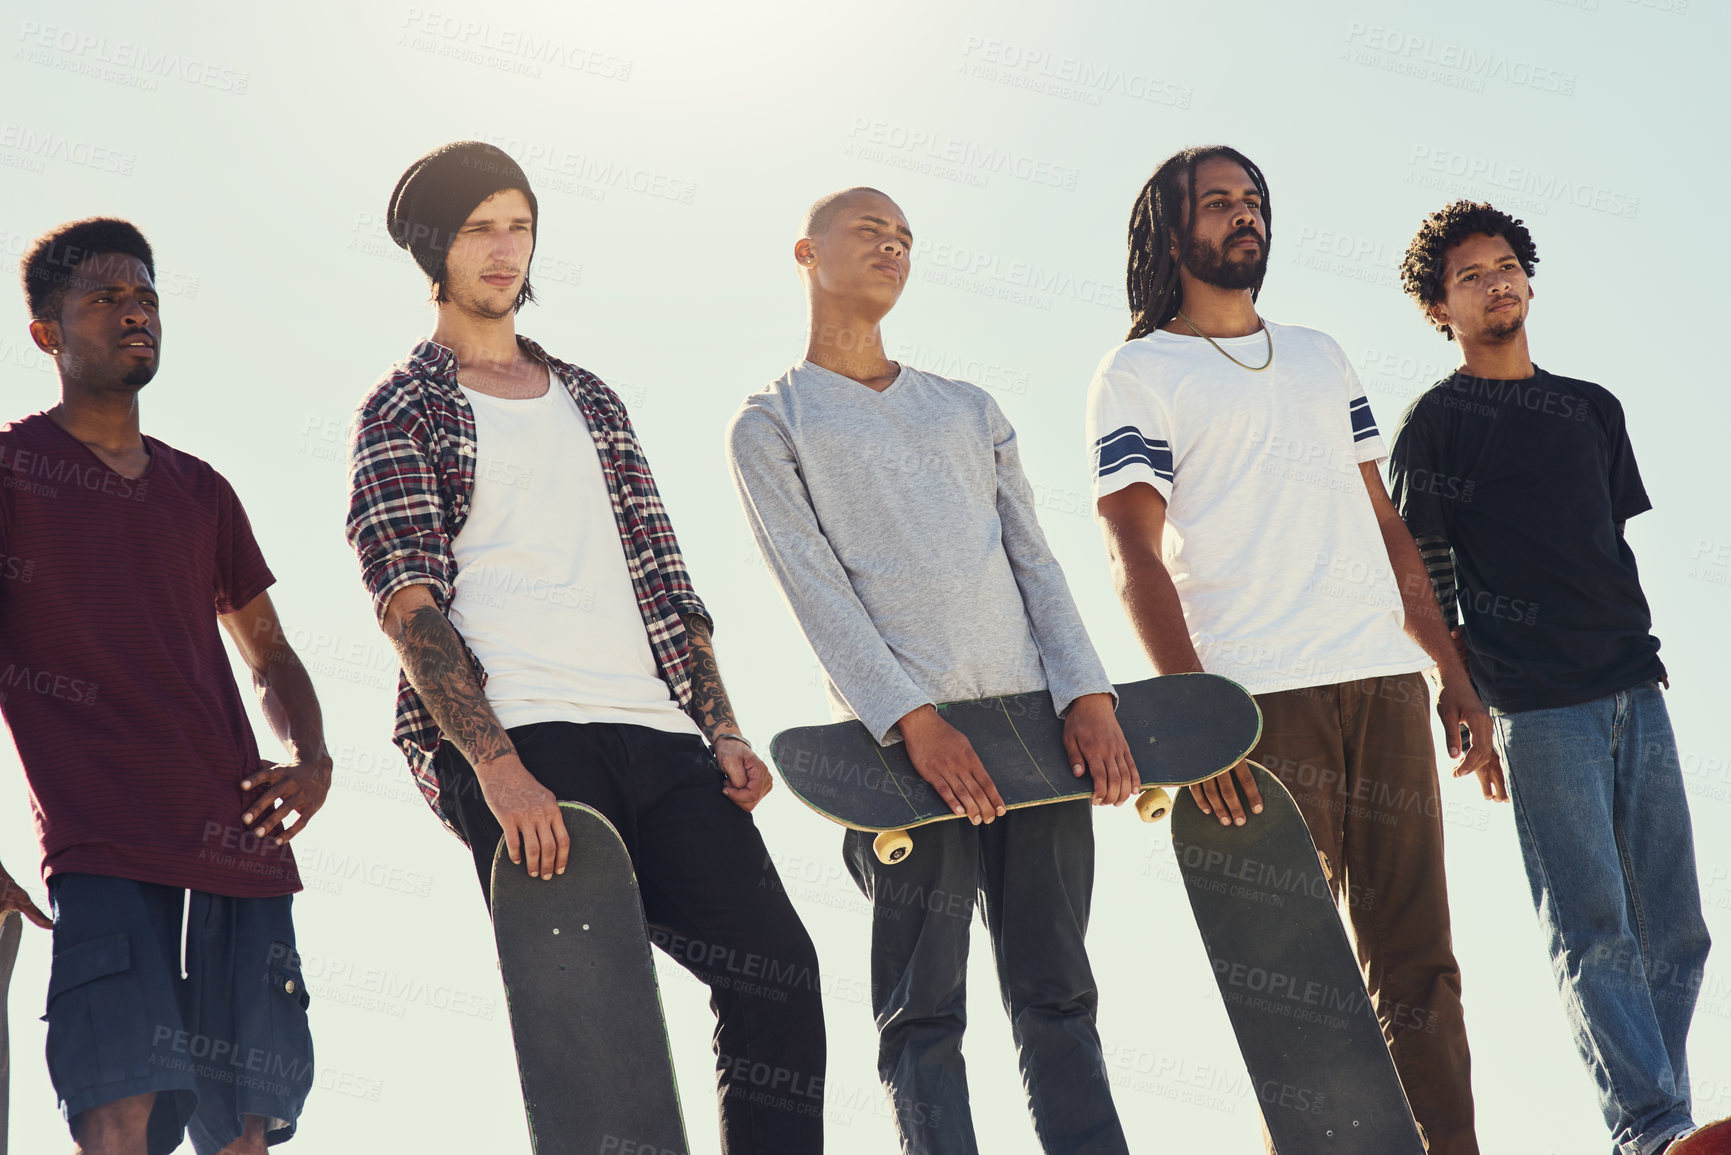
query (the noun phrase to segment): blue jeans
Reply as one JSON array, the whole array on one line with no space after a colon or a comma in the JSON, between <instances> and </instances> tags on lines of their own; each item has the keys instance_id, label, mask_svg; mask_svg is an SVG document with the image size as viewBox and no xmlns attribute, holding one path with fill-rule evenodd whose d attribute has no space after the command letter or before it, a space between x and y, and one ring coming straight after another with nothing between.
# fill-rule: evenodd
<instances>
[{"instance_id":1,"label":"blue jeans","mask_svg":"<svg viewBox=\"0 0 1731 1155\"><path fill-rule=\"evenodd\" d=\"M1650 1155L1691 1124L1685 1045L1710 943L1701 907L1689 813L1675 741L1661 691L1648 683L1576 706L1505 713L1493 709L1497 749L1504 763L1530 889L1549 943L1553 967L1579 1052L1592 1076L1617 1155Z\"/></svg>"},{"instance_id":2,"label":"blue jeans","mask_svg":"<svg viewBox=\"0 0 1731 1155\"><path fill-rule=\"evenodd\" d=\"M1093 879L1093 807L1081 800L1018 809L978 828L963 820L936 822L911 831L914 853L894 865L881 865L872 850L873 834L849 830L844 839L845 864L872 906L871 989L879 1035L878 1069L894 1110L905 1155L977 1155L961 1046L966 1022L965 982L970 930L976 905L981 907L994 952L1003 1004L1009 1015L1031 1116L1046 1155L1127 1155L1128 1148L1114 1108L1096 1022L1097 992L1084 946Z\"/></svg>"}]
</instances>

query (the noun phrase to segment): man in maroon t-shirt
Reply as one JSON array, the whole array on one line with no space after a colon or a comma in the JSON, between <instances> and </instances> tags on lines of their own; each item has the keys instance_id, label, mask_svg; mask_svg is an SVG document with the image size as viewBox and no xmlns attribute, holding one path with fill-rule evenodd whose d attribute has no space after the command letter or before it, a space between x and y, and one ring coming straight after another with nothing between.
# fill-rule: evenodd
<instances>
[{"instance_id":1,"label":"man in maroon t-shirt","mask_svg":"<svg viewBox=\"0 0 1731 1155\"><path fill-rule=\"evenodd\" d=\"M150 245L128 222L98 218L61 226L38 241L21 263L34 341L58 364L61 403L0 428L0 707L24 765L54 918L47 1055L51 1078L77 1144L85 1153L171 1151L189 1130L198 1155L258 1155L292 1135L312 1079L312 1048L291 913L299 878L289 844L326 800L331 768L314 687L285 638L266 590L274 582L233 489L209 464L140 433L137 393L157 372L162 329ZM217 627L220 621L251 670L266 714L290 755L282 764L261 760ZM49 922L21 888L0 869L0 906Z\"/></svg>"}]
</instances>

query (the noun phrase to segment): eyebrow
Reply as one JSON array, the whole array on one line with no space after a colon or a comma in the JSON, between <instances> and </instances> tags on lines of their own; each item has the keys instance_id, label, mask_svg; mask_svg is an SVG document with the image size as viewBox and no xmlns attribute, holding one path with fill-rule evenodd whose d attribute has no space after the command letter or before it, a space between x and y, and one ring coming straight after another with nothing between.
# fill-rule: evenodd
<instances>
[{"instance_id":1,"label":"eyebrow","mask_svg":"<svg viewBox=\"0 0 1731 1155\"><path fill-rule=\"evenodd\" d=\"M1203 200L1211 197L1223 195L1231 195L1231 190L1223 187L1217 187L1198 194L1198 200ZM1252 186L1246 188L1242 194L1247 197L1252 196L1259 197L1263 195L1260 190Z\"/></svg>"},{"instance_id":2,"label":"eyebrow","mask_svg":"<svg viewBox=\"0 0 1731 1155\"><path fill-rule=\"evenodd\" d=\"M122 292L132 288L142 294L157 295L155 286L141 283L135 285L115 282L94 286L84 290L81 295L87 296L99 293L112 292Z\"/></svg>"},{"instance_id":3,"label":"eyebrow","mask_svg":"<svg viewBox=\"0 0 1731 1155\"><path fill-rule=\"evenodd\" d=\"M465 221L462 227L468 228L494 224L498 219L487 215L487 217L473 218ZM515 224L534 224L534 219L532 215L510 217L508 223Z\"/></svg>"}]
</instances>

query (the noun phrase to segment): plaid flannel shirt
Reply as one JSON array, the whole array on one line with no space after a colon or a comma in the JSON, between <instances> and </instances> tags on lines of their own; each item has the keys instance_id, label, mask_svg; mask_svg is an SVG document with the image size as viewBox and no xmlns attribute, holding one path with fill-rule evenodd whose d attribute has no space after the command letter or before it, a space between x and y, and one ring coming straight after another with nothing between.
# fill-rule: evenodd
<instances>
[{"instance_id":1,"label":"plaid flannel shirt","mask_svg":"<svg viewBox=\"0 0 1731 1155\"><path fill-rule=\"evenodd\" d=\"M350 499L345 535L359 557L363 579L381 623L391 595L410 585L427 585L440 611L448 613L456 569L451 543L465 525L473 494L477 442L473 413L457 384L458 363L450 349L424 340L373 388L357 410L350 432ZM534 342L519 336L521 348L547 365L552 379L563 385L578 404L593 436L650 645L660 673L681 708L691 708L691 660L682 615L710 616L693 589L648 464L620 398L592 374L551 357ZM416 784L441 820L455 832L439 803L439 788L433 760L443 736L423 701L399 671L394 739L405 755ZM487 674L465 644L465 652L483 685Z\"/></svg>"}]
</instances>

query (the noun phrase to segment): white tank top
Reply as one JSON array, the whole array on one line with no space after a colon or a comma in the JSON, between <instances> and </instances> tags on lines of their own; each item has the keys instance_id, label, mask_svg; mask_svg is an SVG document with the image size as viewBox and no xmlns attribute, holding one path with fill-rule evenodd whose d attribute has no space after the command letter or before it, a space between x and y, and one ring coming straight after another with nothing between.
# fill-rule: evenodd
<instances>
[{"instance_id":1,"label":"white tank top","mask_svg":"<svg viewBox=\"0 0 1731 1155\"><path fill-rule=\"evenodd\" d=\"M700 734L658 673L627 566L623 546L593 440L575 400L555 377L542 397L519 401L463 389L475 416L477 447L472 510L452 545L457 569L449 620L487 669L487 699L505 728L546 721L631 723L669 732Z\"/></svg>"}]
</instances>

